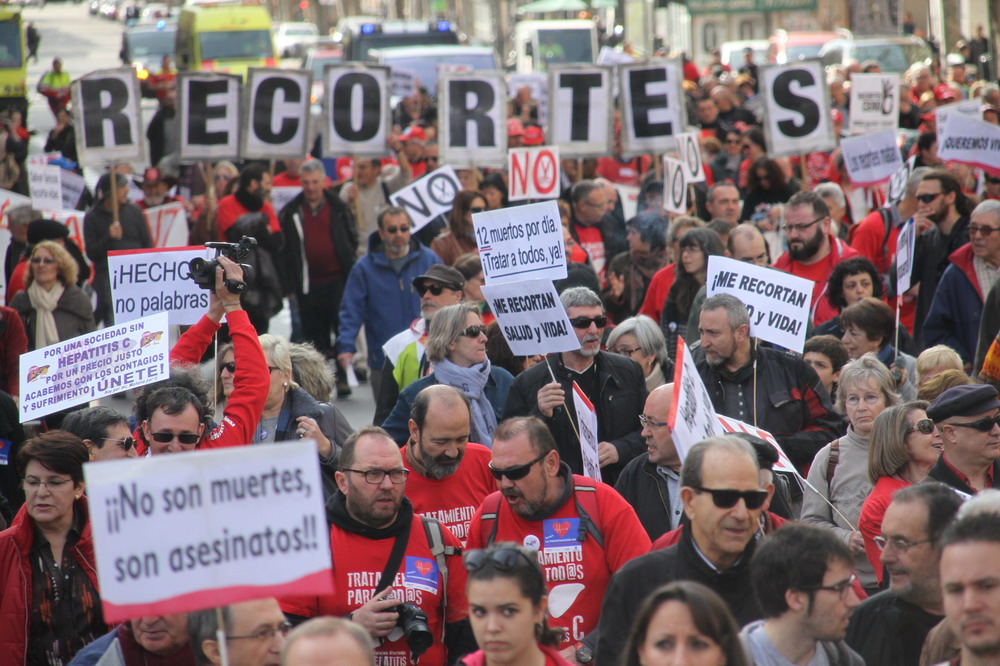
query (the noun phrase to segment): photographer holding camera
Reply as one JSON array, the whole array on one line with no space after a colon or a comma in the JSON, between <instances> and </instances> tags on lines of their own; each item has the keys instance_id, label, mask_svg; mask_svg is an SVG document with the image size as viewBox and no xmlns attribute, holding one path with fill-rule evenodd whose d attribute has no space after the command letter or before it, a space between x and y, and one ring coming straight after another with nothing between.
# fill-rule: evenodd
<instances>
[{"instance_id":1,"label":"photographer holding camera","mask_svg":"<svg viewBox=\"0 0 1000 666\"><path fill-rule=\"evenodd\" d=\"M390 663L448 664L477 649L468 621L465 591L466 573L462 563L460 541L445 527L433 519L415 514L409 500L404 495L407 472L399 448L383 429L368 425L351 436L344 444L336 477L338 491L327 503L327 516L331 526L331 549L333 553L334 595L321 597L289 597L281 600L283 611L293 620L323 615L348 616L380 643L374 648L379 661Z\"/></svg>"}]
</instances>

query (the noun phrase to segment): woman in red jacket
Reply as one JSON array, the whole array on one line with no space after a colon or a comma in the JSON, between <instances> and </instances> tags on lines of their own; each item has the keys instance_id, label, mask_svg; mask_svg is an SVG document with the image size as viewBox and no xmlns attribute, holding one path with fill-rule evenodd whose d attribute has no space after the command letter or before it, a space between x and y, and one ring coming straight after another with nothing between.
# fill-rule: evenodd
<instances>
[{"instance_id":1,"label":"woman in red jacket","mask_svg":"<svg viewBox=\"0 0 1000 666\"><path fill-rule=\"evenodd\" d=\"M65 431L54 430L29 440L17 454L17 468L22 478L26 501L16 516L10 528L0 533L0 666L22 666L26 664L60 665L69 663L76 652L107 631L101 607L87 504L84 494L83 465L89 458L88 449L81 439Z\"/></svg>"}]
</instances>

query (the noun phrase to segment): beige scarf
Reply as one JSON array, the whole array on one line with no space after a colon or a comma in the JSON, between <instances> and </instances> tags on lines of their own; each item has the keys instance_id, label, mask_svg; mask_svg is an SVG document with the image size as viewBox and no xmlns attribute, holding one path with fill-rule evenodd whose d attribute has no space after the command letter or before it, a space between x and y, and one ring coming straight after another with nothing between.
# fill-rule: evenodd
<instances>
[{"instance_id":1,"label":"beige scarf","mask_svg":"<svg viewBox=\"0 0 1000 666\"><path fill-rule=\"evenodd\" d=\"M59 337L53 313L57 307L60 299L64 292L64 287L59 281L47 291L34 281L27 290L30 302L36 313L35 330L35 349L40 349L59 342Z\"/></svg>"}]
</instances>

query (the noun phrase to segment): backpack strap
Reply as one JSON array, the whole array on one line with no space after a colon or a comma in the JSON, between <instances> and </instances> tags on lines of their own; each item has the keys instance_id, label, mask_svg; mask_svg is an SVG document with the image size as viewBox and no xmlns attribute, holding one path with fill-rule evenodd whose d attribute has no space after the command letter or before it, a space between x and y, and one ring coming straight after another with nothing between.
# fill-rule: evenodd
<instances>
[{"instance_id":1,"label":"backpack strap","mask_svg":"<svg viewBox=\"0 0 1000 666\"><path fill-rule=\"evenodd\" d=\"M447 618L446 613L447 603L448 569L446 557L461 554L461 549L446 544L444 540L443 529L439 521L431 517L421 515L426 537L431 553L438 564L442 582L441 596L442 618L442 645L444 641L444 628Z\"/></svg>"},{"instance_id":2,"label":"backpack strap","mask_svg":"<svg viewBox=\"0 0 1000 666\"><path fill-rule=\"evenodd\" d=\"M489 533L485 543L485 547L491 546L495 541L497 533L497 522L502 496L500 492L495 492L485 498L483 505L483 512L480 517L482 523L489 526Z\"/></svg>"},{"instance_id":3,"label":"backpack strap","mask_svg":"<svg viewBox=\"0 0 1000 666\"><path fill-rule=\"evenodd\" d=\"M573 490L575 507L580 518L579 541L584 541L588 533L602 550L606 547L602 532L595 518L600 516L596 496L597 489L596 482L588 477L574 477L574 483Z\"/></svg>"},{"instance_id":4,"label":"backpack strap","mask_svg":"<svg viewBox=\"0 0 1000 666\"><path fill-rule=\"evenodd\" d=\"M839 438L831 443L831 448L829 453L826 474L826 479L829 493L829 487L835 474L836 468L839 463L839 456L840 440Z\"/></svg>"}]
</instances>

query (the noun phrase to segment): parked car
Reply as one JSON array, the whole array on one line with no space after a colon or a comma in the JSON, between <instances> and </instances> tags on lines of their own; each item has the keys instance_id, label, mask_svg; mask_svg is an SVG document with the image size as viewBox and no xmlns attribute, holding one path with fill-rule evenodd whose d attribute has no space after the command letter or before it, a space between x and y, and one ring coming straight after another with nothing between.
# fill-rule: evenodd
<instances>
[{"instance_id":1,"label":"parked car","mask_svg":"<svg viewBox=\"0 0 1000 666\"><path fill-rule=\"evenodd\" d=\"M846 65L853 61L861 62L872 60L879 62L882 71L903 73L912 65L916 63L930 64L933 54L928 44L920 37L891 35L848 39L836 39L825 44L820 53L824 66Z\"/></svg>"},{"instance_id":2,"label":"parked car","mask_svg":"<svg viewBox=\"0 0 1000 666\"><path fill-rule=\"evenodd\" d=\"M723 63L727 64L733 72L737 72L745 63L743 52L746 47L754 51L754 63L758 65L768 64L769 58L770 41L764 39L758 40L736 40L723 42L720 47L721 58Z\"/></svg>"},{"instance_id":3,"label":"parked car","mask_svg":"<svg viewBox=\"0 0 1000 666\"><path fill-rule=\"evenodd\" d=\"M291 57L300 56L304 48L315 42L319 34L317 26L309 22L285 22L275 26L273 32L274 47L279 57Z\"/></svg>"},{"instance_id":4,"label":"parked car","mask_svg":"<svg viewBox=\"0 0 1000 666\"><path fill-rule=\"evenodd\" d=\"M778 28L769 39L770 47L769 62L782 64L799 60L818 57L823 46L832 40L839 38L851 38L850 31L822 32L789 32Z\"/></svg>"}]
</instances>

